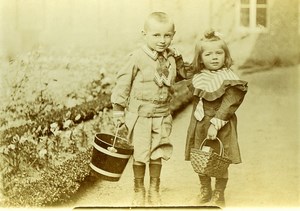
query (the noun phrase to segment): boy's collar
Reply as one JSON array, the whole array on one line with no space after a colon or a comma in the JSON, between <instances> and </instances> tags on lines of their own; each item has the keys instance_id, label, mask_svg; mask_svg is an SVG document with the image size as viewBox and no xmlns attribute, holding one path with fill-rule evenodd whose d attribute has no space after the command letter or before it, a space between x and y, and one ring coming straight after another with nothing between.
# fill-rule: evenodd
<instances>
[{"instance_id":1,"label":"boy's collar","mask_svg":"<svg viewBox=\"0 0 300 211\"><path fill-rule=\"evenodd\" d=\"M142 48L146 54L154 60L157 60L158 54L158 52L150 49L148 46L144 45ZM163 52L163 56L167 59L169 57L168 50L168 49Z\"/></svg>"}]
</instances>

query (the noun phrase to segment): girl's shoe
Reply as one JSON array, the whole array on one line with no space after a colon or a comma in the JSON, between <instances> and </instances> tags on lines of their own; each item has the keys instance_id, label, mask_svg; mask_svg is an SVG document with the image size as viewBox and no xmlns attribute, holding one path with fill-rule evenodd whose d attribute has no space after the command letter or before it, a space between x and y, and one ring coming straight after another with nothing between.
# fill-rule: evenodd
<instances>
[{"instance_id":1,"label":"girl's shoe","mask_svg":"<svg viewBox=\"0 0 300 211\"><path fill-rule=\"evenodd\" d=\"M224 193L228 180L228 178L216 178L215 190L214 190L211 201L211 204L215 206L221 207L225 207L225 198Z\"/></svg>"},{"instance_id":2,"label":"girl's shoe","mask_svg":"<svg viewBox=\"0 0 300 211\"><path fill-rule=\"evenodd\" d=\"M224 206L225 208L225 202L224 191L214 190L211 200L211 205L223 208Z\"/></svg>"},{"instance_id":3,"label":"girl's shoe","mask_svg":"<svg viewBox=\"0 0 300 211\"><path fill-rule=\"evenodd\" d=\"M210 201L212 196L211 179L210 177L199 175L200 183L201 187L200 188L200 193L199 198L200 198L199 200L200 204L204 204Z\"/></svg>"}]
</instances>

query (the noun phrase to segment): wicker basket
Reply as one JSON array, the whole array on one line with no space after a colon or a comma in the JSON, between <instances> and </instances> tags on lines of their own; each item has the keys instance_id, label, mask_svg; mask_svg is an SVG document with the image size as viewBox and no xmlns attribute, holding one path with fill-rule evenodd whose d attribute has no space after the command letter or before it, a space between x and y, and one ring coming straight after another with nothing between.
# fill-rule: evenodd
<instances>
[{"instance_id":1,"label":"wicker basket","mask_svg":"<svg viewBox=\"0 0 300 211\"><path fill-rule=\"evenodd\" d=\"M222 177L222 176L226 171L231 161L230 159L223 157L224 155L224 148L222 143L219 138L217 138L220 148L220 153L218 154L214 152L207 152L202 150L203 147L207 139L204 140L200 146L200 149L192 148L190 153L191 157L191 163L193 168L195 172L199 174L203 174L212 177Z\"/></svg>"}]
</instances>

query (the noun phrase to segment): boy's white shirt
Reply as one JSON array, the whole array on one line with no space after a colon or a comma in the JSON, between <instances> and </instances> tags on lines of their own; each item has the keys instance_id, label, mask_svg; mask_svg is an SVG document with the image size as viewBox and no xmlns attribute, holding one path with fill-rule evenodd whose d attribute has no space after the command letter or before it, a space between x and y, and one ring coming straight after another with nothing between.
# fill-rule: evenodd
<instances>
[{"instance_id":1,"label":"boy's white shirt","mask_svg":"<svg viewBox=\"0 0 300 211\"><path fill-rule=\"evenodd\" d=\"M164 75L165 74L160 75L157 71L155 71L154 78L155 81L159 87L161 87L165 85L167 86L171 86L173 75L172 76L172 71L170 71L171 65L168 61L168 55L166 49L162 54L168 64L168 72L169 72L168 76ZM158 58L158 52L150 49L145 45L141 48L143 48L144 52L154 60L156 61Z\"/></svg>"},{"instance_id":2,"label":"boy's white shirt","mask_svg":"<svg viewBox=\"0 0 300 211\"><path fill-rule=\"evenodd\" d=\"M158 52L156 51L151 50L150 48L145 45L143 46L142 47L142 48L146 54L152 58L153 60L157 60L158 56ZM167 53L165 50L163 53L163 55L167 60Z\"/></svg>"},{"instance_id":3,"label":"boy's white shirt","mask_svg":"<svg viewBox=\"0 0 300 211\"><path fill-rule=\"evenodd\" d=\"M163 85L163 83L170 87L171 83L171 80L173 76L173 75L172 71L169 71L169 73L168 77L163 76L165 75L160 76L156 71L155 73L155 77L160 84ZM158 59L158 52L150 49L147 45L143 45L142 47L141 45L142 50L152 59L155 61ZM113 117L116 118L121 118L125 116L125 111L113 111ZM171 50L174 55L174 57L180 56L180 53L174 48L167 48ZM168 54L166 50L163 52L163 56L167 59L168 58ZM171 64L169 67L170 70L171 66Z\"/></svg>"}]
</instances>

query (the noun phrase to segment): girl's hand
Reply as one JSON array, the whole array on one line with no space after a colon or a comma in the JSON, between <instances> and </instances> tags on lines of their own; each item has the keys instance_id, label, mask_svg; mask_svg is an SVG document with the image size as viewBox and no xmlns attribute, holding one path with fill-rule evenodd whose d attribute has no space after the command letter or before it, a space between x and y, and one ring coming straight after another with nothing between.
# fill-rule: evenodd
<instances>
[{"instance_id":1,"label":"girl's hand","mask_svg":"<svg viewBox=\"0 0 300 211\"><path fill-rule=\"evenodd\" d=\"M211 124L208 129L207 138L207 139L214 140L216 139L218 131L213 124Z\"/></svg>"}]
</instances>

